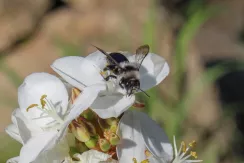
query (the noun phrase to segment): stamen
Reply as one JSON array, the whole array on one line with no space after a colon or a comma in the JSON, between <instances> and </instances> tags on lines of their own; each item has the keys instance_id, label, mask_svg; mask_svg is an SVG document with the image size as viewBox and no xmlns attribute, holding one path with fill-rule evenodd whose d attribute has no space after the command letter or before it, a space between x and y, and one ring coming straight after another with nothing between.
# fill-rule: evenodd
<instances>
[{"instance_id":1,"label":"stamen","mask_svg":"<svg viewBox=\"0 0 244 163\"><path fill-rule=\"evenodd\" d=\"M142 161L140 162L142 163L149 163L149 160L147 159ZM133 163L138 163L136 158L131 159L133 160Z\"/></svg>"},{"instance_id":2,"label":"stamen","mask_svg":"<svg viewBox=\"0 0 244 163\"><path fill-rule=\"evenodd\" d=\"M186 144L183 140L181 143L182 147L182 152L185 153L186 153Z\"/></svg>"},{"instance_id":3,"label":"stamen","mask_svg":"<svg viewBox=\"0 0 244 163\"><path fill-rule=\"evenodd\" d=\"M193 148L196 146L196 141L194 139L190 144L189 142L189 146Z\"/></svg>"},{"instance_id":4,"label":"stamen","mask_svg":"<svg viewBox=\"0 0 244 163\"><path fill-rule=\"evenodd\" d=\"M44 94L44 95L41 96L40 101L40 105L36 104L32 104L25 110L28 112L30 108L36 107L36 109L41 110L39 111L43 112L42 115L44 114L43 113L48 114L44 116L38 117L40 118L44 118L51 117L59 123L62 124L64 122L62 118L58 115L57 110L55 109L56 107L52 102L45 98L48 96ZM51 125L51 124L52 123L48 124Z\"/></svg>"},{"instance_id":5,"label":"stamen","mask_svg":"<svg viewBox=\"0 0 244 163\"><path fill-rule=\"evenodd\" d=\"M151 152L150 152L147 150L145 150L145 154L147 158L151 156L152 156Z\"/></svg>"},{"instance_id":6,"label":"stamen","mask_svg":"<svg viewBox=\"0 0 244 163\"><path fill-rule=\"evenodd\" d=\"M46 95L42 95L40 99L40 102L42 106L42 108L44 108L46 104L46 101L44 99L48 96Z\"/></svg>"},{"instance_id":7,"label":"stamen","mask_svg":"<svg viewBox=\"0 0 244 163\"><path fill-rule=\"evenodd\" d=\"M38 104L31 104L26 110L28 113L29 109L39 106L38 105Z\"/></svg>"},{"instance_id":8,"label":"stamen","mask_svg":"<svg viewBox=\"0 0 244 163\"><path fill-rule=\"evenodd\" d=\"M132 159L134 163L138 163L137 162L136 158L134 158Z\"/></svg>"},{"instance_id":9,"label":"stamen","mask_svg":"<svg viewBox=\"0 0 244 163\"><path fill-rule=\"evenodd\" d=\"M144 160L140 163L149 163L149 160L147 158L146 160Z\"/></svg>"},{"instance_id":10,"label":"stamen","mask_svg":"<svg viewBox=\"0 0 244 163\"><path fill-rule=\"evenodd\" d=\"M197 159L197 153L192 151L191 150L190 155L196 159Z\"/></svg>"}]
</instances>

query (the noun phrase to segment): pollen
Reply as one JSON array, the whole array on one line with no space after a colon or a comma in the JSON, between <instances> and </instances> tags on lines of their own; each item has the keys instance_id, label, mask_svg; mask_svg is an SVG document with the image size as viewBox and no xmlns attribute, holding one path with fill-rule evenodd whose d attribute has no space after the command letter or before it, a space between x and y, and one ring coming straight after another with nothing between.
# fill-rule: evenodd
<instances>
[{"instance_id":1,"label":"pollen","mask_svg":"<svg viewBox=\"0 0 244 163\"><path fill-rule=\"evenodd\" d=\"M190 155L196 159L197 159L197 153L192 151L191 150Z\"/></svg>"},{"instance_id":2,"label":"pollen","mask_svg":"<svg viewBox=\"0 0 244 163\"><path fill-rule=\"evenodd\" d=\"M183 140L181 143L182 147L182 152L185 153L186 153L186 144Z\"/></svg>"},{"instance_id":3,"label":"pollen","mask_svg":"<svg viewBox=\"0 0 244 163\"><path fill-rule=\"evenodd\" d=\"M71 99L71 100L72 105L77 97L78 97L81 92L80 90L76 88L72 88Z\"/></svg>"},{"instance_id":4,"label":"pollen","mask_svg":"<svg viewBox=\"0 0 244 163\"><path fill-rule=\"evenodd\" d=\"M147 150L145 150L145 154L147 158L153 155Z\"/></svg>"},{"instance_id":5,"label":"pollen","mask_svg":"<svg viewBox=\"0 0 244 163\"><path fill-rule=\"evenodd\" d=\"M136 158L131 159L133 160L133 163L138 163L136 159Z\"/></svg>"},{"instance_id":6,"label":"pollen","mask_svg":"<svg viewBox=\"0 0 244 163\"><path fill-rule=\"evenodd\" d=\"M189 142L189 146L193 148L196 146L196 141L194 139L190 144Z\"/></svg>"},{"instance_id":7,"label":"pollen","mask_svg":"<svg viewBox=\"0 0 244 163\"><path fill-rule=\"evenodd\" d=\"M44 99L48 96L46 95L42 95L40 99L40 101L42 108L44 108L46 104L46 101Z\"/></svg>"},{"instance_id":8,"label":"pollen","mask_svg":"<svg viewBox=\"0 0 244 163\"><path fill-rule=\"evenodd\" d=\"M31 104L26 110L28 113L29 109L39 106L38 105L38 104Z\"/></svg>"},{"instance_id":9,"label":"pollen","mask_svg":"<svg viewBox=\"0 0 244 163\"><path fill-rule=\"evenodd\" d=\"M149 163L149 160L147 159L140 162L141 163ZM133 160L133 163L139 163L136 158L131 159Z\"/></svg>"}]
</instances>

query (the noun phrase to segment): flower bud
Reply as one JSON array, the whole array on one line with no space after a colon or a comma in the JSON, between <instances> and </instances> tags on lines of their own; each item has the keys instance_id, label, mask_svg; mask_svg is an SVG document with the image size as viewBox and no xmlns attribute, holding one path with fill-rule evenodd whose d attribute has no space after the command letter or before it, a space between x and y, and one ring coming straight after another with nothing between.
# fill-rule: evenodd
<instances>
[{"instance_id":1,"label":"flower bud","mask_svg":"<svg viewBox=\"0 0 244 163\"><path fill-rule=\"evenodd\" d=\"M91 149L95 147L97 143L98 139L95 137L91 137L90 140L86 141L85 144L89 149Z\"/></svg>"},{"instance_id":2,"label":"flower bud","mask_svg":"<svg viewBox=\"0 0 244 163\"><path fill-rule=\"evenodd\" d=\"M110 136L109 141L111 145L115 145L119 144L120 140L119 136L114 133L111 133Z\"/></svg>"},{"instance_id":3,"label":"flower bud","mask_svg":"<svg viewBox=\"0 0 244 163\"><path fill-rule=\"evenodd\" d=\"M88 141L90 139L90 135L88 131L87 130L87 129L83 123L79 123L75 121L74 121L70 124L71 126L71 130L74 135L79 141L84 142Z\"/></svg>"},{"instance_id":4,"label":"flower bud","mask_svg":"<svg viewBox=\"0 0 244 163\"><path fill-rule=\"evenodd\" d=\"M109 118L105 120L107 124L112 125L117 125L118 121L116 118L112 117L113 118Z\"/></svg>"},{"instance_id":5,"label":"flower bud","mask_svg":"<svg viewBox=\"0 0 244 163\"><path fill-rule=\"evenodd\" d=\"M75 143L76 147L76 148L80 154L81 153L82 153L88 150L89 150L85 143L84 142L80 142L80 141L76 139Z\"/></svg>"},{"instance_id":6,"label":"flower bud","mask_svg":"<svg viewBox=\"0 0 244 163\"><path fill-rule=\"evenodd\" d=\"M80 90L76 88L72 88L71 95L71 103L73 104L75 100L79 95L81 92Z\"/></svg>"},{"instance_id":7,"label":"flower bud","mask_svg":"<svg viewBox=\"0 0 244 163\"><path fill-rule=\"evenodd\" d=\"M105 119L98 118L98 121L99 125L103 131L104 130L105 130L110 128L109 124L107 124Z\"/></svg>"},{"instance_id":8,"label":"flower bud","mask_svg":"<svg viewBox=\"0 0 244 163\"><path fill-rule=\"evenodd\" d=\"M78 119L78 123L80 123L84 124L87 130L90 134L92 136L96 135L96 130L94 125L86 119L80 116Z\"/></svg>"},{"instance_id":9,"label":"flower bud","mask_svg":"<svg viewBox=\"0 0 244 163\"><path fill-rule=\"evenodd\" d=\"M117 124L113 125L111 125L109 131L115 133L116 133L117 129Z\"/></svg>"},{"instance_id":10,"label":"flower bud","mask_svg":"<svg viewBox=\"0 0 244 163\"><path fill-rule=\"evenodd\" d=\"M89 120L89 121L94 119L96 115L91 109L85 109L87 110L83 111L81 115L86 119Z\"/></svg>"},{"instance_id":11,"label":"flower bud","mask_svg":"<svg viewBox=\"0 0 244 163\"><path fill-rule=\"evenodd\" d=\"M109 140L103 139L99 139L99 145L100 149L104 152L107 152L110 148L111 147L109 142L107 141Z\"/></svg>"}]
</instances>

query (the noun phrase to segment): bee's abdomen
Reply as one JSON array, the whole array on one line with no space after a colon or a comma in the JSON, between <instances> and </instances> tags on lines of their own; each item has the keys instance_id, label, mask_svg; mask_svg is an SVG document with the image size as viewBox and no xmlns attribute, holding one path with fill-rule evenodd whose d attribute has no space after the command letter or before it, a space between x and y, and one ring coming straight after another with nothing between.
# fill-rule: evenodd
<instances>
[{"instance_id":1,"label":"bee's abdomen","mask_svg":"<svg viewBox=\"0 0 244 163\"><path fill-rule=\"evenodd\" d=\"M124 62L129 62L127 58L122 54L120 53L114 52L109 54L113 59L119 63ZM112 62L108 57L108 61L113 64L113 60Z\"/></svg>"}]
</instances>

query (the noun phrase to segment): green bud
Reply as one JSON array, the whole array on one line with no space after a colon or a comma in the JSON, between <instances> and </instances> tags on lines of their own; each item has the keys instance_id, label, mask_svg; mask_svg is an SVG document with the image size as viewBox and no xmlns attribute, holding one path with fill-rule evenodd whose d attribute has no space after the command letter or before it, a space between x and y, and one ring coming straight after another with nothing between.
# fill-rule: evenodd
<instances>
[{"instance_id":1,"label":"green bud","mask_svg":"<svg viewBox=\"0 0 244 163\"><path fill-rule=\"evenodd\" d=\"M109 127L109 124L107 124L105 119L98 118L98 121L99 125L103 131L104 130L109 129L110 125Z\"/></svg>"},{"instance_id":2,"label":"green bud","mask_svg":"<svg viewBox=\"0 0 244 163\"><path fill-rule=\"evenodd\" d=\"M87 147L91 149L95 147L97 143L98 139L95 137L91 137L90 140L86 141L85 144Z\"/></svg>"},{"instance_id":3,"label":"green bud","mask_svg":"<svg viewBox=\"0 0 244 163\"><path fill-rule=\"evenodd\" d=\"M84 142L88 141L90 139L90 135L88 131L87 130L87 129L83 123L79 123L75 121L74 121L70 124L71 126L71 130L74 135L79 141Z\"/></svg>"},{"instance_id":4,"label":"green bud","mask_svg":"<svg viewBox=\"0 0 244 163\"><path fill-rule=\"evenodd\" d=\"M111 145L115 145L119 144L120 140L119 136L114 133L112 133L111 132L109 141Z\"/></svg>"},{"instance_id":5,"label":"green bud","mask_svg":"<svg viewBox=\"0 0 244 163\"><path fill-rule=\"evenodd\" d=\"M89 150L87 146L86 146L84 142L80 142L80 141L76 139L75 143L76 147L76 149L79 151L76 153L82 153L88 150Z\"/></svg>"},{"instance_id":6,"label":"green bud","mask_svg":"<svg viewBox=\"0 0 244 163\"><path fill-rule=\"evenodd\" d=\"M99 139L99 145L100 149L104 152L107 152L110 148L111 147L109 142L107 141L109 140L103 139Z\"/></svg>"},{"instance_id":7,"label":"green bud","mask_svg":"<svg viewBox=\"0 0 244 163\"><path fill-rule=\"evenodd\" d=\"M118 122L117 118L111 117L113 118L109 118L105 120L107 124L112 125L117 125Z\"/></svg>"},{"instance_id":8,"label":"green bud","mask_svg":"<svg viewBox=\"0 0 244 163\"><path fill-rule=\"evenodd\" d=\"M88 110L83 111L82 115L85 119L89 120L93 120L94 119L96 115L91 109L86 109Z\"/></svg>"},{"instance_id":9,"label":"green bud","mask_svg":"<svg viewBox=\"0 0 244 163\"><path fill-rule=\"evenodd\" d=\"M111 125L109 131L115 133L116 133L117 129L117 124L113 124L115 125Z\"/></svg>"}]
</instances>

